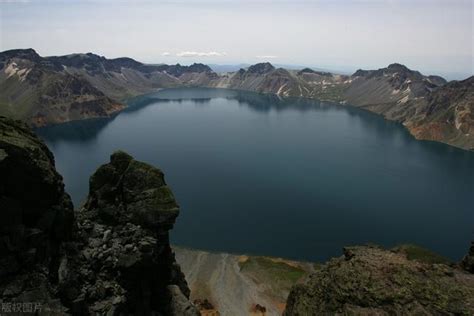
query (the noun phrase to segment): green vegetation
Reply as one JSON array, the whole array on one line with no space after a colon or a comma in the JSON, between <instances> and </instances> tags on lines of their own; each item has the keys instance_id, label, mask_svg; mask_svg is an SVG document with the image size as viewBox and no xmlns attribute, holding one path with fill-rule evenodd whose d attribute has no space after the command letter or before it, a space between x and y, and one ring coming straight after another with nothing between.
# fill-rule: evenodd
<instances>
[{"instance_id":1,"label":"green vegetation","mask_svg":"<svg viewBox=\"0 0 474 316\"><path fill-rule=\"evenodd\" d=\"M434 264L448 264L451 262L446 258L429 250L416 245L410 244L404 244L396 247L393 250L397 252L405 254L408 260L413 260L425 263Z\"/></svg>"},{"instance_id":2,"label":"green vegetation","mask_svg":"<svg viewBox=\"0 0 474 316\"><path fill-rule=\"evenodd\" d=\"M256 282L268 285L277 293L281 293L281 290L285 291L289 291L291 287L304 277L308 272L297 266L275 259L264 257L250 257L246 260L239 263L240 271L245 274L254 279Z\"/></svg>"}]
</instances>

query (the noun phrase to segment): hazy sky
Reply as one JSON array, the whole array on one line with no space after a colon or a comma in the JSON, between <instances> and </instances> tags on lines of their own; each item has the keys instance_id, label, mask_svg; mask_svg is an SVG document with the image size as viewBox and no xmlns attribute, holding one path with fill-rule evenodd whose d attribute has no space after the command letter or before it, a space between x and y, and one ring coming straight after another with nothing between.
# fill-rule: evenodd
<instances>
[{"instance_id":1,"label":"hazy sky","mask_svg":"<svg viewBox=\"0 0 474 316\"><path fill-rule=\"evenodd\" d=\"M22 1L0 0L1 19L0 50L32 47L42 55L58 55L76 52L92 52L109 57L129 56L143 62L188 64L194 62L223 64L250 63L267 60L274 63L304 65L340 70L352 71L357 68L381 68L393 62L399 62L428 74L441 74L453 78L462 78L473 74L474 65L473 58L474 43L473 0L461 1L414 0L410 1L384 0L334 1L239 1L235 0L205 1L70 1Z\"/></svg>"}]
</instances>

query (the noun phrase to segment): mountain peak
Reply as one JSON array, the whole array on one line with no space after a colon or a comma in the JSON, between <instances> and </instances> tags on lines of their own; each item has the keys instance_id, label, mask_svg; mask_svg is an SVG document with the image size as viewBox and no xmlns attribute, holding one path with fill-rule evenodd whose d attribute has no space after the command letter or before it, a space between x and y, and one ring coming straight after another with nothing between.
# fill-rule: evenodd
<instances>
[{"instance_id":1,"label":"mountain peak","mask_svg":"<svg viewBox=\"0 0 474 316\"><path fill-rule=\"evenodd\" d=\"M261 74L267 73L271 71L275 70L275 68L272 64L268 62L263 62L265 63L258 63L253 65L248 68L248 72L250 73Z\"/></svg>"},{"instance_id":2,"label":"mountain peak","mask_svg":"<svg viewBox=\"0 0 474 316\"><path fill-rule=\"evenodd\" d=\"M417 71L412 70L402 64L398 63L391 63L386 68L382 68L375 70L367 70L359 69L351 76L356 77L382 77L382 76L398 74L407 77L413 77L413 79L421 80L423 77L423 75Z\"/></svg>"},{"instance_id":3,"label":"mountain peak","mask_svg":"<svg viewBox=\"0 0 474 316\"><path fill-rule=\"evenodd\" d=\"M309 73L315 73L315 71L313 69L309 68L303 68L305 69L301 69L298 73L298 74Z\"/></svg>"},{"instance_id":4,"label":"mountain peak","mask_svg":"<svg viewBox=\"0 0 474 316\"><path fill-rule=\"evenodd\" d=\"M354 77L363 77L369 74L371 72L368 70L359 69L353 74L351 75Z\"/></svg>"},{"instance_id":5,"label":"mountain peak","mask_svg":"<svg viewBox=\"0 0 474 316\"><path fill-rule=\"evenodd\" d=\"M410 72L411 70L409 68L402 64L398 63L391 63L387 68L387 69L395 71Z\"/></svg>"},{"instance_id":6,"label":"mountain peak","mask_svg":"<svg viewBox=\"0 0 474 316\"><path fill-rule=\"evenodd\" d=\"M320 71L316 71L310 68L306 67L299 71L298 70L298 75L307 74L316 74L322 76L329 76L333 75L329 72Z\"/></svg>"},{"instance_id":7,"label":"mountain peak","mask_svg":"<svg viewBox=\"0 0 474 316\"><path fill-rule=\"evenodd\" d=\"M188 70L191 72L199 72L197 73L206 72L212 72L212 69L207 65L200 63L194 63L188 67Z\"/></svg>"}]
</instances>

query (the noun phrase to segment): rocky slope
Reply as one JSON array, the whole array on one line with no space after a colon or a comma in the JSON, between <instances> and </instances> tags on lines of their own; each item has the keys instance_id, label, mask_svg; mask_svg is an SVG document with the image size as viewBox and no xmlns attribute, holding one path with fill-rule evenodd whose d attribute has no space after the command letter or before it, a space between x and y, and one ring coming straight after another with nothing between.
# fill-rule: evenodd
<instances>
[{"instance_id":1,"label":"rocky slope","mask_svg":"<svg viewBox=\"0 0 474 316\"><path fill-rule=\"evenodd\" d=\"M0 53L0 115L5 115L17 119L22 119L34 126L42 126L49 124L94 117L105 117L124 108L122 104L108 97L81 76L72 75L66 72L56 71L51 65L32 50L17 50Z\"/></svg>"},{"instance_id":2,"label":"rocky slope","mask_svg":"<svg viewBox=\"0 0 474 316\"><path fill-rule=\"evenodd\" d=\"M262 93L269 93L284 97L303 97L339 101L341 98L341 91L349 82L348 76L317 72L307 68L300 71L288 70L281 68L276 69L269 63L261 63L250 66L247 70L241 68L238 72L223 74L216 80L210 81L210 86L220 88L226 88L251 91Z\"/></svg>"},{"instance_id":3,"label":"rocky slope","mask_svg":"<svg viewBox=\"0 0 474 316\"><path fill-rule=\"evenodd\" d=\"M400 64L392 64L385 68L374 70L357 70L351 77L351 85L343 92L343 97L349 104L369 108L376 112L389 108L398 103L406 103L407 101L424 97L437 88L447 83L443 78L434 76L425 76L418 72L409 69L405 66Z\"/></svg>"},{"instance_id":4,"label":"rocky slope","mask_svg":"<svg viewBox=\"0 0 474 316\"><path fill-rule=\"evenodd\" d=\"M433 76L423 76L418 72L410 70L403 65L393 64L387 68L374 71L358 71L353 75L352 83L344 92L344 100L349 104L357 106L382 115L388 119L400 122L418 139L430 140L444 142L461 148L474 150L474 76L462 81L454 81L447 83L441 77Z\"/></svg>"},{"instance_id":5,"label":"rocky slope","mask_svg":"<svg viewBox=\"0 0 474 316\"><path fill-rule=\"evenodd\" d=\"M149 92L161 88L175 87L185 85L205 85L212 78L217 76L208 66L201 64L194 64L189 66L175 65L146 65L129 58L122 58L110 59L90 53L85 54L75 54L63 56L47 57L45 59L52 63L57 70L63 70L68 73L81 76L102 92L113 99L122 100L125 98Z\"/></svg>"},{"instance_id":6,"label":"rocky slope","mask_svg":"<svg viewBox=\"0 0 474 316\"><path fill-rule=\"evenodd\" d=\"M258 315L280 315L283 311L289 291L294 284L305 278L309 273L314 271L313 264L275 258L241 255L236 255L225 253L215 253L178 247L174 247L176 254L176 259L184 272L191 291L191 300L197 304L204 315L218 314L222 316L245 315L253 314Z\"/></svg>"},{"instance_id":7,"label":"rocky slope","mask_svg":"<svg viewBox=\"0 0 474 316\"><path fill-rule=\"evenodd\" d=\"M172 65L146 65L129 58L122 58L110 59L90 53L48 57L41 57L32 49L21 49L7 51L0 53L0 115L23 120L33 126L40 126L82 119L110 116L124 108L123 99L129 97L153 91L162 88L190 85L207 85L209 81L217 76L208 66L200 64L194 64L190 66Z\"/></svg>"},{"instance_id":8,"label":"rocky slope","mask_svg":"<svg viewBox=\"0 0 474 316\"><path fill-rule=\"evenodd\" d=\"M98 314L117 315L122 314L145 315L199 315L198 310L188 301L189 289L169 245L168 232L172 227L179 212L178 206L159 169L135 160L124 152L116 152L111 157L111 162L100 167L90 179L90 193L86 205L74 214L69 196L65 193L61 176L55 171L53 156L43 143L21 123L0 117L0 220L0 292L3 306L11 306L21 312L31 308L23 303L30 302L44 314L66 314L83 315Z\"/></svg>"},{"instance_id":9,"label":"rocky slope","mask_svg":"<svg viewBox=\"0 0 474 316\"><path fill-rule=\"evenodd\" d=\"M474 76L462 81L453 81L436 90L420 100L415 100L408 102L407 106L413 115L406 114L400 117L395 108L385 115L398 120L402 122L416 138L430 140L445 142L462 148L474 150Z\"/></svg>"},{"instance_id":10,"label":"rocky slope","mask_svg":"<svg viewBox=\"0 0 474 316\"><path fill-rule=\"evenodd\" d=\"M364 246L345 248L343 257L333 259L323 265L302 284L294 286L289 296L286 309L284 315L472 315L474 311L474 275L456 267L419 257L414 258L401 251L390 251L375 247Z\"/></svg>"}]
</instances>

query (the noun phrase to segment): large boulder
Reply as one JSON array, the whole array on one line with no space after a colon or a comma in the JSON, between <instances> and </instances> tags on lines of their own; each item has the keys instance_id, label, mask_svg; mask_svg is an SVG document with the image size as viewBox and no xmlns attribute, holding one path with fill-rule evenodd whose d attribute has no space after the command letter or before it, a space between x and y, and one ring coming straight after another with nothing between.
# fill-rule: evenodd
<instances>
[{"instance_id":1,"label":"large boulder","mask_svg":"<svg viewBox=\"0 0 474 316\"><path fill-rule=\"evenodd\" d=\"M61 254L61 247L64 242L70 240L74 221L73 207L69 195L65 193L62 178L55 169L53 156L44 143L33 134L23 123L0 117L0 292L3 302L21 302L25 300L44 303L50 300L54 288L50 285L58 279L57 272Z\"/></svg>"},{"instance_id":2,"label":"large boulder","mask_svg":"<svg viewBox=\"0 0 474 316\"><path fill-rule=\"evenodd\" d=\"M467 273L462 270L450 265L421 260L410 259L405 253L385 250L377 247L362 246L346 248L343 257L332 259L321 267L303 284L294 286L288 298L286 309L284 315L474 315L474 275Z\"/></svg>"},{"instance_id":3,"label":"large boulder","mask_svg":"<svg viewBox=\"0 0 474 316\"><path fill-rule=\"evenodd\" d=\"M90 178L90 193L85 205L77 214L77 223L78 227L76 241L61 264L60 270L59 291L64 302L79 315L98 314L131 314L135 315L170 314L197 315L197 310L188 300L190 292L180 268L177 264L170 246L168 233L180 211L171 191L165 182L163 172L145 163L134 160L130 155L120 151L112 155L109 163L102 166Z\"/></svg>"}]
</instances>

